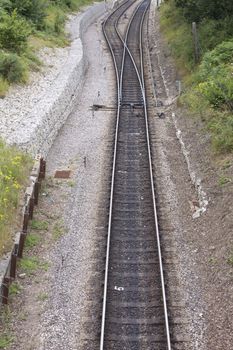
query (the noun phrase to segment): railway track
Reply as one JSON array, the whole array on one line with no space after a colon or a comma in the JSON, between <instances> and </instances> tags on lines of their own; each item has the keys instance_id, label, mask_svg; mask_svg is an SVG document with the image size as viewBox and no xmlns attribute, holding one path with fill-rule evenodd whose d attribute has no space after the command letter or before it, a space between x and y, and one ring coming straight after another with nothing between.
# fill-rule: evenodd
<instances>
[{"instance_id":1,"label":"railway track","mask_svg":"<svg viewBox=\"0 0 233 350\"><path fill-rule=\"evenodd\" d=\"M149 4L149 0L140 1L129 21L129 25L123 38L117 28L119 19L128 7L132 5L133 1L128 1L124 3L108 17L103 26L103 31L112 55L115 67L118 96L118 103L113 162L109 216L104 289L100 346L100 350L123 349L170 350L171 346L163 268L154 189L146 102L143 64L142 34L145 17Z\"/></svg>"}]
</instances>

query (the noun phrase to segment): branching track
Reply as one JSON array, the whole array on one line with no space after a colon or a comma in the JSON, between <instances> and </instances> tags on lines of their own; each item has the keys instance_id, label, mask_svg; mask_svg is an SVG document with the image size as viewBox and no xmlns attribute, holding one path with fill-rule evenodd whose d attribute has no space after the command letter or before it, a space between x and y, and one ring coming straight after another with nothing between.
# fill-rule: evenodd
<instances>
[{"instance_id":1,"label":"branching track","mask_svg":"<svg viewBox=\"0 0 233 350\"><path fill-rule=\"evenodd\" d=\"M147 116L146 100L144 88L143 67L142 32L145 15L149 5L149 0L144 0L139 4L131 18L124 38L121 37L117 28L119 18L132 3L132 1L127 1L108 17L103 26L103 30L114 60L118 87L118 105L114 152L110 204L104 290L100 350L124 349L159 350L171 349L163 271L155 200Z\"/></svg>"}]
</instances>

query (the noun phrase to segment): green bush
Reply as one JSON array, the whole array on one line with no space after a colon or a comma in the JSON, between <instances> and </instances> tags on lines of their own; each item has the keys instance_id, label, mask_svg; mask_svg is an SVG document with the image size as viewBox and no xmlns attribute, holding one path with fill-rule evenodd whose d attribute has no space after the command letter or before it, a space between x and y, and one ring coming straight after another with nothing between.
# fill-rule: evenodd
<instances>
[{"instance_id":1,"label":"green bush","mask_svg":"<svg viewBox=\"0 0 233 350\"><path fill-rule=\"evenodd\" d=\"M9 84L7 80L0 76L0 98L4 98L9 87Z\"/></svg>"},{"instance_id":2,"label":"green bush","mask_svg":"<svg viewBox=\"0 0 233 350\"><path fill-rule=\"evenodd\" d=\"M60 34L63 32L64 26L65 21L66 17L64 13L59 7L51 6L48 8L47 15L47 16L45 20L45 29L47 33L51 34L53 33Z\"/></svg>"},{"instance_id":3,"label":"green bush","mask_svg":"<svg viewBox=\"0 0 233 350\"><path fill-rule=\"evenodd\" d=\"M48 0L4 0L3 4L3 8L8 11L10 15L15 9L19 15L24 17L28 20L35 24L37 28L42 28L43 26L43 21L46 15L46 8L48 4Z\"/></svg>"},{"instance_id":4,"label":"green bush","mask_svg":"<svg viewBox=\"0 0 233 350\"><path fill-rule=\"evenodd\" d=\"M18 16L15 9L11 15L5 14L1 23L0 24L0 48L15 52L20 53L26 50L27 46L27 41L30 34L31 30L29 26L26 21Z\"/></svg>"},{"instance_id":5,"label":"green bush","mask_svg":"<svg viewBox=\"0 0 233 350\"><path fill-rule=\"evenodd\" d=\"M233 148L233 60L233 14L228 13L228 17L216 19L213 15L209 15L198 23L198 33L201 49L201 63L198 65L194 63L193 41L191 31L191 23L188 23L187 18L191 19L187 14L187 10L192 8L192 4L195 7L203 1L183 0L171 0L164 2L161 8L161 27L169 44L172 53L176 60L181 75L185 77L184 88L184 92L179 101L188 107L190 114L201 119L205 124L206 128L211 135L211 140L214 150L219 153L232 152Z\"/></svg>"},{"instance_id":6,"label":"green bush","mask_svg":"<svg viewBox=\"0 0 233 350\"><path fill-rule=\"evenodd\" d=\"M222 113L224 114L218 114L209 121L208 127L212 134L212 144L216 152L220 153L224 153L233 152L233 114L226 114Z\"/></svg>"},{"instance_id":7,"label":"green bush","mask_svg":"<svg viewBox=\"0 0 233 350\"><path fill-rule=\"evenodd\" d=\"M1 77L6 80L10 83L19 83L26 82L27 78L27 68L24 63L22 59L16 54L10 53L6 53L2 52L1 54L0 52L0 77Z\"/></svg>"}]
</instances>

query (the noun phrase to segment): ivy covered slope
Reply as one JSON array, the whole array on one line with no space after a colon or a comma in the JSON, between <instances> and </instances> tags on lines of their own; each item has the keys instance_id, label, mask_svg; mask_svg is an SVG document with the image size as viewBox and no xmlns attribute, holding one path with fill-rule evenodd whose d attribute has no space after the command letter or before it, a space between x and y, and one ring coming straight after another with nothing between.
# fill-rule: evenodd
<instances>
[{"instance_id":1,"label":"ivy covered slope","mask_svg":"<svg viewBox=\"0 0 233 350\"><path fill-rule=\"evenodd\" d=\"M186 105L194 115L202 119L211 135L212 146L215 152L220 153L231 153L233 150L233 2L230 0L224 0L217 2L213 0L166 0L161 7L161 26L169 43L172 53L176 59L179 70L183 78L185 87L183 95L180 100L182 104ZM197 24L200 49L200 61L197 65L194 60L193 43L191 28L191 24L194 20Z\"/></svg>"},{"instance_id":2,"label":"ivy covered slope","mask_svg":"<svg viewBox=\"0 0 233 350\"><path fill-rule=\"evenodd\" d=\"M67 44L67 39L64 32L64 26L67 12L78 10L79 7L91 2L91 0L0 0L0 97L4 97L11 83L26 83L30 70L34 70L39 69L40 63L36 55L37 50L44 46L62 46Z\"/></svg>"}]
</instances>

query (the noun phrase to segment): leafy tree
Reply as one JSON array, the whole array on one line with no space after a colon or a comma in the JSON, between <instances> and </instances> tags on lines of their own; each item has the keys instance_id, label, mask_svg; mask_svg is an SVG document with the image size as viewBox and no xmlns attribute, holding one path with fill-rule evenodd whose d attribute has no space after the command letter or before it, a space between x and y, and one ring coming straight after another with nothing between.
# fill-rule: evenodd
<instances>
[{"instance_id":1,"label":"leafy tree","mask_svg":"<svg viewBox=\"0 0 233 350\"><path fill-rule=\"evenodd\" d=\"M48 0L0 0L0 7L4 8L8 13L12 13L15 10L17 10L17 13L35 24L37 28L41 28L43 25L43 21L46 15L46 8L48 4Z\"/></svg>"},{"instance_id":2,"label":"leafy tree","mask_svg":"<svg viewBox=\"0 0 233 350\"><path fill-rule=\"evenodd\" d=\"M233 0L223 0L219 1L213 0L175 0L176 6L182 8L184 15L188 20L200 22L203 18L214 19L221 19L227 16L233 16Z\"/></svg>"},{"instance_id":3,"label":"leafy tree","mask_svg":"<svg viewBox=\"0 0 233 350\"><path fill-rule=\"evenodd\" d=\"M15 9L11 15L4 14L1 20L0 27L0 48L19 53L24 52L27 47L27 41L30 34L31 30L28 24L23 18L19 17Z\"/></svg>"}]
</instances>

